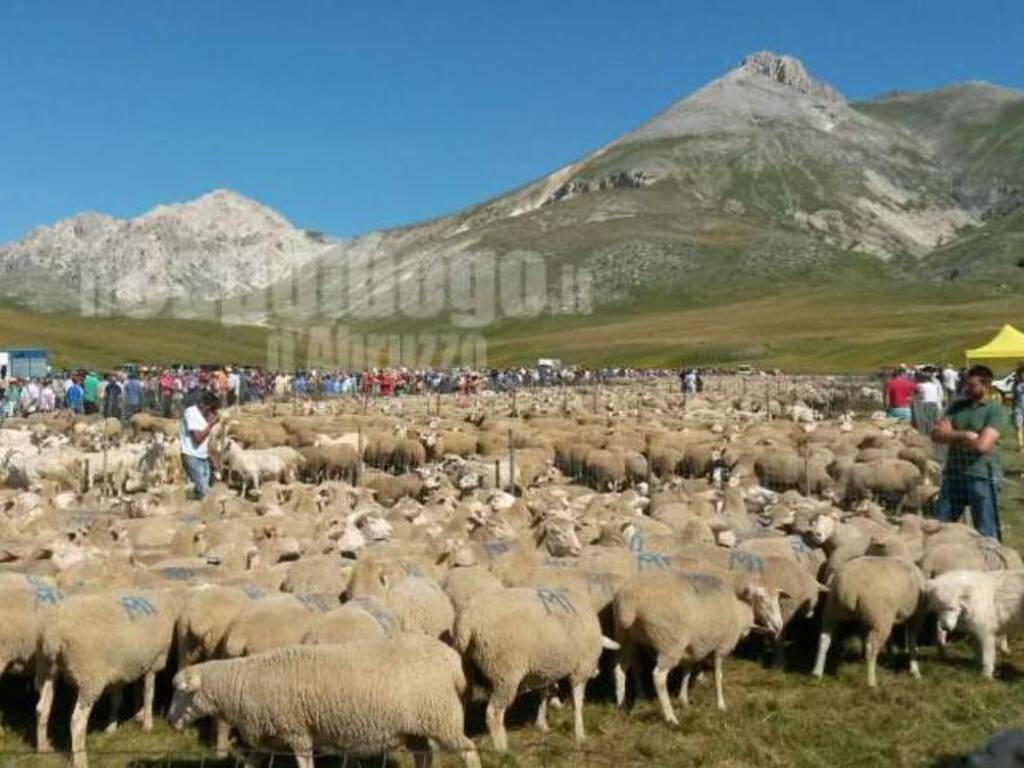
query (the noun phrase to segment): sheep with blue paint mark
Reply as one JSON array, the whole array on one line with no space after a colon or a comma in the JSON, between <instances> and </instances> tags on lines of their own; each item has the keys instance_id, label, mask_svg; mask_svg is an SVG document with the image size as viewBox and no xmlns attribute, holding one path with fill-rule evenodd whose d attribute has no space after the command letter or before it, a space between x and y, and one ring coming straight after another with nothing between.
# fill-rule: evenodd
<instances>
[{"instance_id":1,"label":"sheep with blue paint mark","mask_svg":"<svg viewBox=\"0 0 1024 768\"><path fill-rule=\"evenodd\" d=\"M26 577L20 574L9 574L23 580L20 586L0 589L0 675L11 671L32 673L32 665L42 631L61 599L61 595L56 588L43 581L32 582L35 577Z\"/></svg>"},{"instance_id":2,"label":"sheep with blue paint mark","mask_svg":"<svg viewBox=\"0 0 1024 768\"><path fill-rule=\"evenodd\" d=\"M423 634L437 638L446 638L450 636L455 616L452 602L439 584L414 563L399 561L373 560L368 559L357 562L346 592L347 601L359 598L376 598L398 617L404 631Z\"/></svg>"},{"instance_id":3,"label":"sheep with blue paint mark","mask_svg":"<svg viewBox=\"0 0 1024 768\"><path fill-rule=\"evenodd\" d=\"M783 628L777 593L752 580L734 582L716 575L692 571L654 569L637 575L620 589L614 600L615 640L621 646L615 669L617 703L621 706L625 700L627 671L638 675L635 665L635 647L642 646L651 648L657 653L653 680L664 718L668 723L679 724L667 690L668 674L678 666L687 665L680 691L680 702L687 705L690 667L709 657L713 659L718 709L725 710L723 687L723 660L756 625L777 636Z\"/></svg>"},{"instance_id":4,"label":"sheep with blue paint mark","mask_svg":"<svg viewBox=\"0 0 1024 768\"><path fill-rule=\"evenodd\" d=\"M321 615L341 606L335 595L295 594L275 594L248 603L236 614L224 634L219 655L231 658L249 656L286 646L300 644Z\"/></svg>"},{"instance_id":5,"label":"sheep with blue paint mark","mask_svg":"<svg viewBox=\"0 0 1024 768\"><path fill-rule=\"evenodd\" d=\"M185 600L182 591L169 590L119 590L69 596L54 607L41 633L36 660L36 671L39 700L37 707L37 749L48 752L47 729L57 675L63 678L77 693L71 720L71 747L73 768L87 768L86 733L91 710L103 693L110 689L113 701L111 726L115 727L122 686L144 680L143 707L140 714L144 731L151 730L155 677L166 665L174 637L176 623Z\"/></svg>"},{"instance_id":6,"label":"sheep with blue paint mark","mask_svg":"<svg viewBox=\"0 0 1024 768\"><path fill-rule=\"evenodd\" d=\"M488 729L495 749L504 751L508 745L504 721L505 712L522 690L542 690L567 679L572 689L574 709L574 736L578 743L585 738L582 712L586 682L597 673L599 659L603 649L619 647L603 635L598 618L586 594L562 588L537 586L485 592L469 602L456 619L454 638L456 648L473 663L487 681L491 690L486 716ZM542 698L537 724L546 731L546 699Z\"/></svg>"}]
</instances>

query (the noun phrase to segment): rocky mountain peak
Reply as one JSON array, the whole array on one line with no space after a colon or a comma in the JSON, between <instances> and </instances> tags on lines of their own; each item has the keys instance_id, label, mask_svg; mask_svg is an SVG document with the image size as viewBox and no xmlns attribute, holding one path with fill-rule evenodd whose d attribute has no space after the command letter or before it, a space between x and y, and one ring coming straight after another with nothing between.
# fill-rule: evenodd
<instances>
[{"instance_id":1,"label":"rocky mountain peak","mask_svg":"<svg viewBox=\"0 0 1024 768\"><path fill-rule=\"evenodd\" d=\"M68 303L61 291L74 297L83 273L110 293L119 309L184 297L201 300L227 297L265 287L286 277L290 271L318 257L330 243L296 228L274 210L230 190L219 189L190 201L158 206L138 217L124 220L93 213L81 214L32 231L24 240L0 247L0 281L17 289L17 274L40 273L48 275L54 285L36 303L43 307Z\"/></svg>"},{"instance_id":2,"label":"rocky mountain peak","mask_svg":"<svg viewBox=\"0 0 1024 768\"><path fill-rule=\"evenodd\" d=\"M825 98L831 100L843 100L840 94L830 86L812 78L800 60L792 56L779 54L769 51L756 51L743 58L739 68L742 72L761 77L765 77L805 95Z\"/></svg>"}]
</instances>

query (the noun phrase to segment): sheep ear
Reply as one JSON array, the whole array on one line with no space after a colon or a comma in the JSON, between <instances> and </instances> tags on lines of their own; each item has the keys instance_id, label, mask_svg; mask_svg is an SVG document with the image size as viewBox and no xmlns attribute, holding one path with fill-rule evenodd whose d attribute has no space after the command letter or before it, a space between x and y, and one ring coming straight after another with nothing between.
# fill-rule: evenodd
<instances>
[{"instance_id":1,"label":"sheep ear","mask_svg":"<svg viewBox=\"0 0 1024 768\"><path fill-rule=\"evenodd\" d=\"M828 586L818 583L817 586L819 592L822 593L827 594L830 590Z\"/></svg>"}]
</instances>

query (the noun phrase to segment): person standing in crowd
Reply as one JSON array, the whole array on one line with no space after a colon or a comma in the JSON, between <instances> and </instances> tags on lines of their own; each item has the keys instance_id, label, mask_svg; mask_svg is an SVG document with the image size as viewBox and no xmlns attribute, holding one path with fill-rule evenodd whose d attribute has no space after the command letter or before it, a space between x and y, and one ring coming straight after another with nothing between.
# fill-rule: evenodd
<instances>
[{"instance_id":1,"label":"person standing in crowd","mask_svg":"<svg viewBox=\"0 0 1024 768\"><path fill-rule=\"evenodd\" d=\"M82 413L84 392L82 386L79 384L77 379L73 377L70 381L65 390L65 403L67 408L73 413L77 415Z\"/></svg>"},{"instance_id":2,"label":"person standing in crowd","mask_svg":"<svg viewBox=\"0 0 1024 768\"><path fill-rule=\"evenodd\" d=\"M936 509L936 518L944 522L960 521L966 507L970 506L973 525L981 535L1002 539L998 508L998 498L1002 472L997 450L997 445L1001 432L1006 429L1006 414L1001 404L990 399L993 376L992 371L984 366L974 366L968 370L964 379L965 396L951 404L932 432L932 439L937 443L948 446L948 454Z\"/></svg>"},{"instance_id":3,"label":"person standing in crowd","mask_svg":"<svg viewBox=\"0 0 1024 768\"><path fill-rule=\"evenodd\" d=\"M172 411L172 402L174 391L174 385L175 381L169 369L164 369L158 379L158 385L161 407L164 418L170 418Z\"/></svg>"},{"instance_id":4,"label":"person standing in crowd","mask_svg":"<svg viewBox=\"0 0 1024 768\"><path fill-rule=\"evenodd\" d=\"M40 386L34 379L30 379L22 387L20 395L20 409L23 415L27 416L37 411L39 404Z\"/></svg>"},{"instance_id":5,"label":"person standing in crowd","mask_svg":"<svg viewBox=\"0 0 1024 768\"><path fill-rule=\"evenodd\" d=\"M947 403L952 403L956 397L958 390L960 376L956 368L952 364L947 363L942 371L941 375L943 388L945 393L945 399Z\"/></svg>"},{"instance_id":6,"label":"person standing in crowd","mask_svg":"<svg viewBox=\"0 0 1024 768\"><path fill-rule=\"evenodd\" d=\"M1024 362L1018 366L1016 371L1012 389L1012 399L1011 397L1013 420L1017 435L1018 447L1021 452L1024 452Z\"/></svg>"},{"instance_id":7,"label":"person standing in crowd","mask_svg":"<svg viewBox=\"0 0 1024 768\"><path fill-rule=\"evenodd\" d=\"M56 396L51 381L47 379L43 381L39 395L39 411L42 413L49 413L54 411L56 407Z\"/></svg>"},{"instance_id":8,"label":"person standing in crowd","mask_svg":"<svg viewBox=\"0 0 1024 768\"><path fill-rule=\"evenodd\" d=\"M107 377L103 397L103 414L104 418L113 418L121 420L122 416L122 389L116 374L110 373Z\"/></svg>"},{"instance_id":9,"label":"person standing in crowd","mask_svg":"<svg viewBox=\"0 0 1024 768\"><path fill-rule=\"evenodd\" d=\"M93 371L89 371L85 376L82 383L83 395L83 411L85 415L92 415L98 412L99 401L98 397L99 393L99 379Z\"/></svg>"},{"instance_id":10,"label":"person standing in crowd","mask_svg":"<svg viewBox=\"0 0 1024 768\"><path fill-rule=\"evenodd\" d=\"M20 383L18 379L9 379L4 395L3 407L5 417L9 418L14 416L20 399Z\"/></svg>"},{"instance_id":11,"label":"person standing in crowd","mask_svg":"<svg viewBox=\"0 0 1024 768\"><path fill-rule=\"evenodd\" d=\"M144 389L137 370L132 369L124 386L124 419L126 424L136 413L142 411L143 403Z\"/></svg>"},{"instance_id":12,"label":"person standing in crowd","mask_svg":"<svg viewBox=\"0 0 1024 768\"><path fill-rule=\"evenodd\" d=\"M684 380L684 387L687 394L696 394L697 388L697 373L695 368L691 368L686 373Z\"/></svg>"},{"instance_id":13,"label":"person standing in crowd","mask_svg":"<svg viewBox=\"0 0 1024 768\"><path fill-rule=\"evenodd\" d=\"M911 403L915 390L915 384L907 377L903 367L896 367L886 385L885 392L885 404L889 417L900 422L908 422L912 421Z\"/></svg>"},{"instance_id":14,"label":"person standing in crowd","mask_svg":"<svg viewBox=\"0 0 1024 768\"><path fill-rule=\"evenodd\" d=\"M182 463L186 474L193 485L196 498L201 501L209 491L210 471L208 444L210 435L218 420L218 412L220 408L220 398L214 393L208 390L202 393L199 403L188 407L179 421L179 432Z\"/></svg>"},{"instance_id":15,"label":"person standing in crowd","mask_svg":"<svg viewBox=\"0 0 1024 768\"><path fill-rule=\"evenodd\" d=\"M943 398L943 387L936 379L934 369L929 368L918 373L913 404L913 425L922 435L930 435L937 419L942 410Z\"/></svg>"},{"instance_id":16,"label":"person standing in crowd","mask_svg":"<svg viewBox=\"0 0 1024 768\"><path fill-rule=\"evenodd\" d=\"M238 403L240 399L241 377L237 371L229 366L226 381L226 390L227 406L233 406Z\"/></svg>"}]
</instances>

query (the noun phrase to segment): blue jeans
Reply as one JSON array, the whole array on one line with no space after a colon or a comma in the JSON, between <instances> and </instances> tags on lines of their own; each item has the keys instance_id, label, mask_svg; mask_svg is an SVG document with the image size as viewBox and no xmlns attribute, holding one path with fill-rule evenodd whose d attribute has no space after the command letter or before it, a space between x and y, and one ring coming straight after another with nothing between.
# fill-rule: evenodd
<instances>
[{"instance_id":1,"label":"blue jeans","mask_svg":"<svg viewBox=\"0 0 1024 768\"><path fill-rule=\"evenodd\" d=\"M912 419L912 413L910 407L902 407L900 408L890 408L888 411L888 417L899 422L910 422Z\"/></svg>"},{"instance_id":2,"label":"blue jeans","mask_svg":"<svg viewBox=\"0 0 1024 768\"><path fill-rule=\"evenodd\" d=\"M958 522L962 518L965 507L970 506L973 526L981 535L1001 539L1001 533L998 514L998 486L993 478L967 476L949 473L943 476L935 513L937 519L944 522Z\"/></svg>"},{"instance_id":3,"label":"blue jeans","mask_svg":"<svg viewBox=\"0 0 1024 768\"><path fill-rule=\"evenodd\" d=\"M185 472L187 476L194 486L197 500L202 500L209 490L210 472L209 460L182 454L182 461Z\"/></svg>"}]
</instances>

